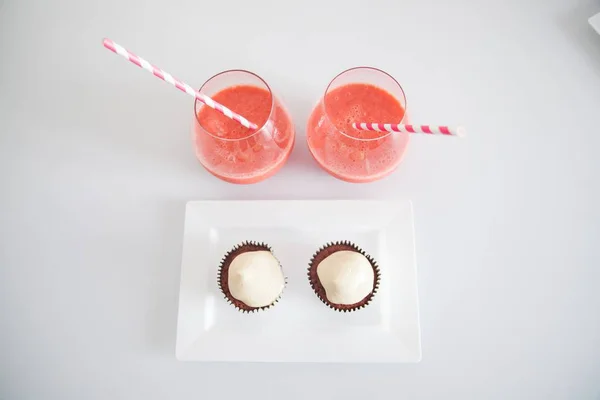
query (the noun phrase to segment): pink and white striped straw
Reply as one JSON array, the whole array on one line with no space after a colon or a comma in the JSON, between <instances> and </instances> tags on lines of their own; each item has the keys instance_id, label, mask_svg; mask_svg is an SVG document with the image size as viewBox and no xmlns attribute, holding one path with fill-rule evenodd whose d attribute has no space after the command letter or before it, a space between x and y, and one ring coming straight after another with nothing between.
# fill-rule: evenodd
<instances>
[{"instance_id":1,"label":"pink and white striped straw","mask_svg":"<svg viewBox=\"0 0 600 400\"><path fill-rule=\"evenodd\" d=\"M398 132L419 133L437 135L465 137L465 129L462 127L434 126L428 125L393 124L369 123L353 123L352 125L354 129L383 132Z\"/></svg>"},{"instance_id":2,"label":"pink and white striped straw","mask_svg":"<svg viewBox=\"0 0 600 400\"><path fill-rule=\"evenodd\" d=\"M195 98L207 106L238 122L243 126L249 129L258 129L258 126L240 115L235 113L231 110L223 105L216 102L208 96L202 94L195 90L189 85L181 81L176 79L170 74L165 71L160 69L122 47L106 37L103 41L104 47L125 58L134 64L150 72L157 77L169 83L184 92Z\"/></svg>"}]
</instances>

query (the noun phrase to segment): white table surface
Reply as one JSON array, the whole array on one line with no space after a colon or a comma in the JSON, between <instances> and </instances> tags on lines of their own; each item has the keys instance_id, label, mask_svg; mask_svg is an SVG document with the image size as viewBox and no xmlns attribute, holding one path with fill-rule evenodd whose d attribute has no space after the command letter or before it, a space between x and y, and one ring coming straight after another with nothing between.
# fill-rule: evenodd
<instances>
[{"instance_id":1,"label":"white table surface","mask_svg":"<svg viewBox=\"0 0 600 400\"><path fill-rule=\"evenodd\" d=\"M600 10L599 0L538 0L270 1L50 1L4 0L0 13L0 399L126 399L253 398L298 399L315 398L600 399L600 157L600 38L586 20ZM184 205L190 199L292 199L409 198L414 201L422 329L423 361L410 365L225 364L181 363L174 356ZM190 144L191 99L104 49L100 40L107 36L198 87L212 74L227 68L246 68L263 76L286 103L297 123L298 145L285 169L268 181L251 186L236 186L214 179L198 165ZM354 185L338 181L321 171L310 158L304 140L304 126L310 110L330 79L344 68L368 63L389 71L404 85L413 122L462 123L470 130L468 139L414 137L402 167L392 177L372 184Z\"/></svg>"}]
</instances>

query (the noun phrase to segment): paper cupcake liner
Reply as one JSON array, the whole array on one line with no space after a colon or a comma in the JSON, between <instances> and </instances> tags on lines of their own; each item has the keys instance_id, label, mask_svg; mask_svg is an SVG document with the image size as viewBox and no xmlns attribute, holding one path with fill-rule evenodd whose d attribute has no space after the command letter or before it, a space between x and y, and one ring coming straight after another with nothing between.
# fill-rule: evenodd
<instances>
[{"instance_id":1,"label":"paper cupcake liner","mask_svg":"<svg viewBox=\"0 0 600 400\"><path fill-rule=\"evenodd\" d=\"M234 298L231 294L225 282L226 276L223 272L227 272L230 265L234 258L241 254L240 249L247 251L269 251L277 260L281 269L283 270L279 260L274 254L270 246L262 242L250 241L245 241L235 246L224 255L219 266L217 276L217 284L226 301L233 306L239 311L243 313L254 313L272 308L278 303L284 290L287 285L287 278L284 274L284 287L278 297L269 305L260 307L250 307L241 301Z\"/></svg>"},{"instance_id":2,"label":"paper cupcake liner","mask_svg":"<svg viewBox=\"0 0 600 400\"><path fill-rule=\"evenodd\" d=\"M323 303L332 309L341 312L352 312L364 308L369 305L379 288L380 282L380 270L376 261L360 247L349 241L339 241L337 242L331 242L321 247L311 258L308 270L308 276L309 282L315 294L321 301ZM350 305L335 304L328 301L325 295L325 291L318 279L317 272L317 265L314 265L316 257L322 252L331 247L332 246L344 246L347 248L338 250L339 251L347 250L351 251L355 251L365 256L373 268L375 276L375 280L373 290L366 298L357 303Z\"/></svg>"}]
</instances>

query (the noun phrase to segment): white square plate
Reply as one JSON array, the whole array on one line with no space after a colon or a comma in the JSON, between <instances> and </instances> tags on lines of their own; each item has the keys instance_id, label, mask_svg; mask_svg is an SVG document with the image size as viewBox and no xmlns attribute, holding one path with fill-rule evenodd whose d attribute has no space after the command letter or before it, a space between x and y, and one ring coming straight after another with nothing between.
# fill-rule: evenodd
<instances>
[{"instance_id":1,"label":"white square plate","mask_svg":"<svg viewBox=\"0 0 600 400\"><path fill-rule=\"evenodd\" d=\"M589 22L592 27L596 30L599 35L600 33L600 12L589 19Z\"/></svg>"},{"instance_id":2,"label":"white square plate","mask_svg":"<svg viewBox=\"0 0 600 400\"><path fill-rule=\"evenodd\" d=\"M386 202L374 201L196 201L187 204L184 234L176 354L178 360L265 362L419 362L421 357L416 268L412 206L409 201ZM319 301L308 282L307 271L309 260L322 244L340 240L351 240L377 259L381 273L380 289L366 308L350 313L343 313L332 310ZM222 256L235 245L246 240L262 241L270 245L281 263L288 282L280 301L272 309L252 314L241 313L225 301L217 285L217 270Z\"/></svg>"}]
</instances>

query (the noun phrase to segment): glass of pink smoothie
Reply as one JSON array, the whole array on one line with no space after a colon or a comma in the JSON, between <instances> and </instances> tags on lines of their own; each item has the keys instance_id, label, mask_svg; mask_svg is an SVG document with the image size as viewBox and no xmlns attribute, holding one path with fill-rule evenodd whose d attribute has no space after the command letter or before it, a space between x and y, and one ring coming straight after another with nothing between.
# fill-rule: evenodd
<instances>
[{"instance_id":1,"label":"glass of pink smoothie","mask_svg":"<svg viewBox=\"0 0 600 400\"><path fill-rule=\"evenodd\" d=\"M266 82L256 74L242 70L230 70L219 73L206 81L199 91L258 125L260 129L254 130L243 127L242 125L196 100L194 107L194 118L192 132L196 155L202 165L215 176L228 182L241 184L256 183L273 175L284 165L292 150L295 138L295 130L289 114L281 103L275 96Z\"/></svg>"},{"instance_id":2,"label":"glass of pink smoothie","mask_svg":"<svg viewBox=\"0 0 600 400\"><path fill-rule=\"evenodd\" d=\"M406 98L403 89L395 79L384 71L369 67L357 67L342 72L331 81L324 94L310 115L307 126L307 142L311 153L319 165L332 175L342 180L355 183L370 182L383 178L395 170L401 161L406 149L409 138L408 134L356 130L352 127L352 123L405 123Z\"/></svg>"}]
</instances>

